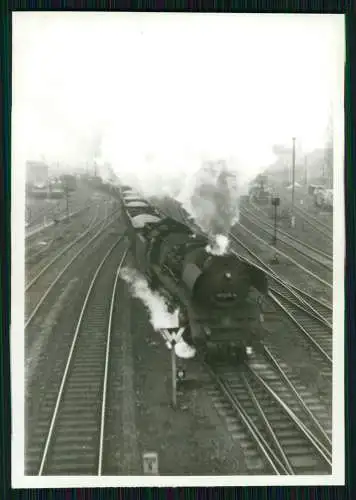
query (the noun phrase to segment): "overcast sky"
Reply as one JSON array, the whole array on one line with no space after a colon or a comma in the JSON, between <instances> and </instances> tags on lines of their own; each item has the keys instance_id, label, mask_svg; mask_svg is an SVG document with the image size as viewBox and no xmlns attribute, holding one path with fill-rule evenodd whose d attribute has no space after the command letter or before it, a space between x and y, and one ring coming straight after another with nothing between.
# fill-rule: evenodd
<instances>
[{"instance_id":1,"label":"overcast sky","mask_svg":"<svg viewBox=\"0 0 356 500\"><path fill-rule=\"evenodd\" d=\"M293 135L305 151L323 146L334 89L343 67L343 17L328 15L247 15L191 14L21 12L14 14L13 37L13 141L18 164L29 158L35 159L43 155L46 159L73 162L92 159L94 138L103 135L102 151L105 158L113 163L116 170L135 168L177 169L201 158L233 158L246 169L256 171L273 161L271 146L277 143L291 144Z\"/></svg>"}]
</instances>

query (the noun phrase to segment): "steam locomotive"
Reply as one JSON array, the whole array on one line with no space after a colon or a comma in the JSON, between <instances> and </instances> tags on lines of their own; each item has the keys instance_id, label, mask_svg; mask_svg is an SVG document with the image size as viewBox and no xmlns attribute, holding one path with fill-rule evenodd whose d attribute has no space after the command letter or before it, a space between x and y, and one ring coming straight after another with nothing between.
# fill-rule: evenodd
<instances>
[{"instance_id":1,"label":"steam locomotive","mask_svg":"<svg viewBox=\"0 0 356 500\"><path fill-rule=\"evenodd\" d=\"M208 252L209 238L194 232L190 227L166 216L150 205L126 185L121 190L123 213L127 223L128 234L138 270L145 275L152 289L160 292L171 306L171 310L179 309L181 323L187 327L183 339L204 355L238 359L246 359L246 348L251 347L257 349L262 346L264 329L261 320L260 300L268 291L267 279L264 273L231 253L219 256Z\"/></svg>"}]
</instances>

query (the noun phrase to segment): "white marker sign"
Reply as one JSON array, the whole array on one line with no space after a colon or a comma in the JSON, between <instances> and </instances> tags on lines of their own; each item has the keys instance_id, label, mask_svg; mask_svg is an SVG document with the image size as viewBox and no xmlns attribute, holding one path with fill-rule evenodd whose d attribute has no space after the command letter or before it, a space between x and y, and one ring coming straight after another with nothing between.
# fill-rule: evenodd
<instances>
[{"instance_id":1,"label":"white marker sign","mask_svg":"<svg viewBox=\"0 0 356 500\"><path fill-rule=\"evenodd\" d=\"M151 475L158 475L158 454L154 452L148 452L143 454L143 466L144 474Z\"/></svg>"},{"instance_id":2,"label":"white marker sign","mask_svg":"<svg viewBox=\"0 0 356 500\"><path fill-rule=\"evenodd\" d=\"M170 332L168 329L164 329L164 335L167 340L170 344L171 345L179 342L181 339L185 329L186 328L182 327L177 330L178 329L172 329Z\"/></svg>"}]
</instances>

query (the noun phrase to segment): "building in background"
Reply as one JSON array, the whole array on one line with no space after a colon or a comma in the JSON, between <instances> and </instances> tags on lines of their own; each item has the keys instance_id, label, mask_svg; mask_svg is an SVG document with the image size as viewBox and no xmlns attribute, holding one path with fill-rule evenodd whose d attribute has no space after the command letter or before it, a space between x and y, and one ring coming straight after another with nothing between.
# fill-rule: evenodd
<instances>
[{"instance_id":1,"label":"building in background","mask_svg":"<svg viewBox=\"0 0 356 500\"><path fill-rule=\"evenodd\" d=\"M36 187L43 187L48 185L49 169L48 165L42 161L26 161L26 184Z\"/></svg>"},{"instance_id":2,"label":"building in background","mask_svg":"<svg viewBox=\"0 0 356 500\"><path fill-rule=\"evenodd\" d=\"M323 185L327 188L332 188L333 184L333 147L332 135L331 131L324 148L317 148L307 153L303 152L301 148L296 147L295 164L295 182L301 185L312 184L318 184ZM269 167L266 171L271 175L278 184L282 184L286 186L292 184L292 166L293 158L292 147L287 147L280 145L275 145L273 151L276 156L276 160L274 164Z\"/></svg>"},{"instance_id":3,"label":"building in background","mask_svg":"<svg viewBox=\"0 0 356 500\"><path fill-rule=\"evenodd\" d=\"M45 198L48 196L49 186L49 167L45 162L41 161L26 161L26 194L31 197L40 198Z\"/></svg>"}]
</instances>

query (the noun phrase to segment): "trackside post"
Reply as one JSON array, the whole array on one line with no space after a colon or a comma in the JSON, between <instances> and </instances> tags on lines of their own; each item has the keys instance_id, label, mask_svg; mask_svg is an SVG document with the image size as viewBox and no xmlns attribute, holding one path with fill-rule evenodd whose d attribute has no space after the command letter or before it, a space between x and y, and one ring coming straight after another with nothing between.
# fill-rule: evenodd
<instances>
[{"instance_id":1,"label":"trackside post","mask_svg":"<svg viewBox=\"0 0 356 500\"><path fill-rule=\"evenodd\" d=\"M164 338L167 339L166 345L171 347L171 361L172 383L172 405L175 410L177 406L177 374L176 357L175 346L181 339L185 329L184 327L176 327L172 328L163 329Z\"/></svg>"}]
</instances>

